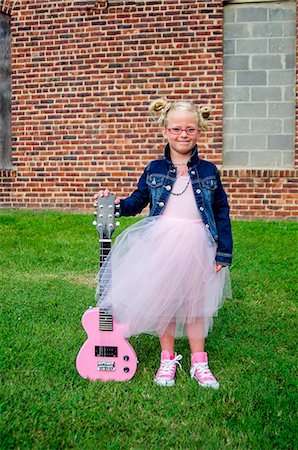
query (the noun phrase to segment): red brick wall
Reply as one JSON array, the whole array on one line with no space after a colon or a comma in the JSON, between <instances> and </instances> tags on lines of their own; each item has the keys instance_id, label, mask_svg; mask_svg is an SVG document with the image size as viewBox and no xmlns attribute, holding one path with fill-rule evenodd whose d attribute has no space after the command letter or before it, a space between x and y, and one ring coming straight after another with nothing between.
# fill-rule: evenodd
<instances>
[{"instance_id":1,"label":"red brick wall","mask_svg":"<svg viewBox=\"0 0 298 450\"><path fill-rule=\"evenodd\" d=\"M130 194L140 173L149 160L159 156L164 146L159 128L147 119L147 106L154 97L165 96L171 100L190 99L200 104L212 104L212 126L199 143L202 156L220 165L222 161L222 106L223 56L222 52L223 6L221 1L165 0L130 0L103 2L75 0L46 2L42 0L3 2L2 11L12 14L12 88L13 94L12 115L13 159L14 170L1 172L0 207L61 208L68 210L85 210L90 206L92 196L99 186L106 186L121 196ZM293 181L298 171L251 171L223 170L223 179L231 201L232 212L235 217L297 217L297 207L294 214Z\"/></svg>"}]
</instances>

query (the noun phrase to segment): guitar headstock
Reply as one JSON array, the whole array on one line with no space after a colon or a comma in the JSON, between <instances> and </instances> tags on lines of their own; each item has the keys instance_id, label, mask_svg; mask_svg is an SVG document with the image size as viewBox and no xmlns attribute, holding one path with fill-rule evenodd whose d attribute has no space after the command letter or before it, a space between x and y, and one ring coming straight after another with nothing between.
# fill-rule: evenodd
<instances>
[{"instance_id":1,"label":"guitar headstock","mask_svg":"<svg viewBox=\"0 0 298 450\"><path fill-rule=\"evenodd\" d=\"M115 215L114 213L115 209L115 195L109 194L108 196L98 197L97 209L93 214L97 216L93 223L96 227L96 229L101 239L111 239L113 233L116 225L114 221Z\"/></svg>"}]
</instances>

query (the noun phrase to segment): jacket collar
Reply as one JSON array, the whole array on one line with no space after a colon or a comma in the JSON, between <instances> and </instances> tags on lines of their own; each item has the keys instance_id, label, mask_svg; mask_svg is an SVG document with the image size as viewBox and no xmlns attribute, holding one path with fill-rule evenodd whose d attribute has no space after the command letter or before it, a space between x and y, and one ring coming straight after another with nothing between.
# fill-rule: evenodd
<instances>
[{"instance_id":1,"label":"jacket collar","mask_svg":"<svg viewBox=\"0 0 298 450\"><path fill-rule=\"evenodd\" d=\"M187 163L188 167L190 167L196 164L200 161L200 159L198 155L198 148L196 144L193 149L190 157ZM167 143L164 149L164 159L171 165L173 164L171 159L170 152L170 147Z\"/></svg>"}]
</instances>

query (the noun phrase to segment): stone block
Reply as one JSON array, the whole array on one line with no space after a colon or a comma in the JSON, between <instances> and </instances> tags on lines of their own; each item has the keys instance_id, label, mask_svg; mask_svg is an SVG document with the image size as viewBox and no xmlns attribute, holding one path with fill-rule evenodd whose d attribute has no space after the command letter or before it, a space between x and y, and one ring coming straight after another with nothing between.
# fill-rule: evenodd
<instances>
[{"instance_id":1,"label":"stone block","mask_svg":"<svg viewBox=\"0 0 298 450\"><path fill-rule=\"evenodd\" d=\"M229 70L225 70L224 73L224 86L235 86L236 84L236 72L234 71Z\"/></svg>"},{"instance_id":2,"label":"stone block","mask_svg":"<svg viewBox=\"0 0 298 450\"><path fill-rule=\"evenodd\" d=\"M295 103L293 102L279 102L277 103L269 103L268 108L268 115L269 117L288 118L295 117Z\"/></svg>"},{"instance_id":3,"label":"stone block","mask_svg":"<svg viewBox=\"0 0 298 450\"><path fill-rule=\"evenodd\" d=\"M236 140L235 147L238 150L266 150L267 148L267 135L258 135L255 134L251 135L242 135L236 136Z\"/></svg>"},{"instance_id":4,"label":"stone block","mask_svg":"<svg viewBox=\"0 0 298 450\"><path fill-rule=\"evenodd\" d=\"M254 151L250 152L250 166L253 167L266 167L267 169L280 167L282 163L282 152L278 151L270 151L266 150L268 151Z\"/></svg>"},{"instance_id":5,"label":"stone block","mask_svg":"<svg viewBox=\"0 0 298 450\"><path fill-rule=\"evenodd\" d=\"M265 102L259 103L255 102L245 103L244 102L236 105L236 117L243 117L250 118L259 117L263 118L267 116L267 106Z\"/></svg>"},{"instance_id":6,"label":"stone block","mask_svg":"<svg viewBox=\"0 0 298 450\"><path fill-rule=\"evenodd\" d=\"M279 53L283 53L288 54L295 53L295 38L287 38L283 37L285 38L273 38L269 39L269 53L275 53L275 54Z\"/></svg>"},{"instance_id":7,"label":"stone block","mask_svg":"<svg viewBox=\"0 0 298 450\"><path fill-rule=\"evenodd\" d=\"M228 23L235 22L236 12L234 8L228 5L224 8L224 23Z\"/></svg>"},{"instance_id":8,"label":"stone block","mask_svg":"<svg viewBox=\"0 0 298 450\"><path fill-rule=\"evenodd\" d=\"M223 127L224 133L231 134L250 134L250 120L248 119L228 119L224 118L223 125Z\"/></svg>"},{"instance_id":9,"label":"stone block","mask_svg":"<svg viewBox=\"0 0 298 450\"><path fill-rule=\"evenodd\" d=\"M295 5L290 3L287 3L287 5L274 5L273 7L269 8L269 20L272 21L291 21L295 20Z\"/></svg>"},{"instance_id":10,"label":"stone block","mask_svg":"<svg viewBox=\"0 0 298 450\"><path fill-rule=\"evenodd\" d=\"M251 37L251 29L250 24L236 24L238 23L232 24L230 23L226 24L225 22L224 27L224 35L225 39L231 39L244 38Z\"/></svg>"},{"instance_id":11,"label":"stone block","mask_svg":"<svg viewBox=\"0 0 298 450\"><path fill-rule=\"evenodd\" d=\"M223 148L227 150L227 151L234 150L235 146L235 136L232 134L224 134L223 139Z\"/></svg>"},{"instance_id":12,"label":"stone block","mask_svg":"<svg viewBox=\"0 0 298 450\"><path fill-rule=\"evenodd\" d=\"M247 55L235 56L229 55L225 55L224 58L224 69L231 70L244 70L249 68L249 56Z\"/></svg>"},{"instance_id":13,"label":"stone block","mask_svg":"<svg viewBox=\"0 0 298 450\"><path fill-rule=\"evenodd\" d=\"M275 134L282 133L282 121L283 120L279 119L261 118L263 119L251 119L251 133L262 134Z\"/></svg>"},{"instance_id":14,"label":"stone block","mask_svg":"<svg viewBox=\"0 0 298 450\"><path fill-rule=\"evenodd\" d=\"M294 135L286 135L280 134L282 135L268 135L268 148L274 150L289 150L294 151Z\"/></svg>"},{"instance_id":15,"label":"stone block","mask_svg":"<svg viewBox=\"0 0 298 450\"><path fill-rule=\"evenodd\" d=\"M228 167L245 167L248 165L249 157L249 152L239 151L225 151L224 149L223 158L223 166Z\"/></svg>"},{"instance_id":16,"label":"stone block","mask_svg":"<svg viewBox=\"0 0 298 450\"><path fill-rule=\"evenodd\" d=\"M237 10L237 22L258 22L262 21L266 22L267 20L267 8L263 8L259 6L255 6L257 7L239 7Z\"/></svg>"},{"instance_id":17,"label":"stone block","mask_svg":"<svg viewBox=\"0 0 298 450\"><path fill-rule=\"evenodd\" d=\"M252 38L250 39L237 39L236 44L236 54L259 54L257 53L266 54L267 52L267 38Z\"/></svg>"},{"instance_id":18,"label":"stone block","mask_svg":"<svg viewBox=\"0 0 298 450\"><path fill-rule=\"evenodd\" d=\"M267 81L267 75L266 71L239 71L237 74L237 85L239 86L243 85L245 86L249 86L256 85L254 86L266 85Z\"/></svg>"},{"instance_id":19,"label":"stone block","mask_svg":"<svg viewBox=\"0 0 298 450\"><path fill-rule=\"evenodd\" d=\"M295 102L295 97L296 95L295 90L295 86L285 86L284 89L284 100L286 101L290 101Z\"/></svg>"},{"instance_id":20,"label":"stone block","mask_svg":"<svg viewBox=\"0 0 298 450\"><path fill-rule=\"evenodd\" d=\"M234 102L232 103L224 103L223 112L225 118L230 118L235 117L235 110L236 106Z\"/></svg>"},{"instance_id":21,"label":"stone block","mask_svg":"<svg viewBox=\"0 0 298 450\"><path fill-rule=\"evenodd\" d=\"M225 55L230 54L235 54L235 46L236 40L229 39L225 39L224 42L224 53Z\"/></svg>"},{"instance_id":22,"label":"stone block","mask_svg":"<svg viewBox=\"0 0 298 450\"><path fill-rule=\"evenodd\" d=\"M286 37L290 36L295 37L296 35L296 24L295 20L291 21L287 21L283 23L283 27L284 31L283 35Z\"/></svg>"},{"instance_id":23,"label":"stone block","mask_svg":"<svg viewBox=\"0 0 298 450\"><path fill-rule=\"evenodd\" d=\"M285 55L285 69L295 69L296 65L296 56L293 52L293 54L289 54Z\"/></svg>"},{"instance_id":24,"label":"stone block","mask_svg":"<svg viewBox=\"0 0 298 450\"><path fill-rule=\"evenodd\" d=\"M252 23L252 34L255 38L260 37L282 37L283 35L283 25L280 21L280 23L261 22L259 23Z\"/></svg>"},{"instance_id":25,"label":"stone block","mask_svg":"<svg viewBox=\"0 0 298 450\"><path fill-rule=\"evenodd\" d=\"M294 151L284 151L283 154L283 166L286 167L294 167Z\"/></svg>"},{"instance_id":26,"label":"stone block","mask_svg":"<svg viewBox=\"0 0 298 450\"><path fill-rule=\"evenodd\" d=\"M252 92L251 93L252 97L252 101L281 101L282 99L282 91L281 87L271 87L265 86L267 87L253 87L251 88Z\"/></svg>"},{"instance_id":27,"label":"stone block","mask_svg":"<svg viewBox=\"0 0 298 450\"><path fill-rule=\"evenodd\" d=\"M269 71L268 76L268 83L269 85L282 86L291 85L292 87L295 83L295 71L290 69L286 70L273 70Z\"/></svg>"},{"instance_id":28,"label":"stone block","mask_svg":"<svg viewBox=\"0 0 298 450\"><path fill-rule=\"evenodd\" d=\"M266 69L268 70L273 69L282 69L284 68L282 63L281 56L282 55L252 55L252 68L253 70Z\"/></svg>"},{"instance_id":29,"label":"stone block","mask_svg":"<svg viewBox=\"0 0 298 450\"><path fill-rule=\"evenodd\" d=\"M295 134L295 119L294 117L290 119L284 119L283 122L283 133L286 134Z\"/></svg>"},{"instance_id":30,"label":"stone block","mask_svg":"<svg viewBox=\"0 0 298 450\"><path fill-rule=\"evenodd\" d=\"M250 99L250 88L248 87L224 87L224 101L227 102L234 102L249 101Z\"/></svg>"}]
</instances>

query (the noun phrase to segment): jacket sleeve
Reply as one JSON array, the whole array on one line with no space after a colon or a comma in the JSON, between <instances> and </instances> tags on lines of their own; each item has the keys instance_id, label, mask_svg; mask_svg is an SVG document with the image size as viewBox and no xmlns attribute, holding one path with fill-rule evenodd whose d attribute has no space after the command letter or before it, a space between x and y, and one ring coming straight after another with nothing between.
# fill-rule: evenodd
<instances>
[{"instance_id":1,"label":"jacket sleeve","mask_svg":"<svg viewBox=\"0 0 298 450\"><path fill-rule=\"evenodd\" d=\"M231 224L229 213L230 209L225 191L224 191L218 171L217 172L217 179L218 187L215 192L213 207L213 211L218 234L218 244L216 256L216 262L228 267L232 262L232 252L233 246Z\"/></svg>"},{"instance_id":2,"label":"jacket sleeve","mask_svg":"<svg viewBox=\"0 0 298 450\"><path fill-rule=\"evenodd\" d=\"M140 178L137 185L137 189L128 197L120 200L120 216L134 216L142 211L146 207L150 200L148 186L146 182L147 172L147 166Z\"/></svg>"}]
</instances>

